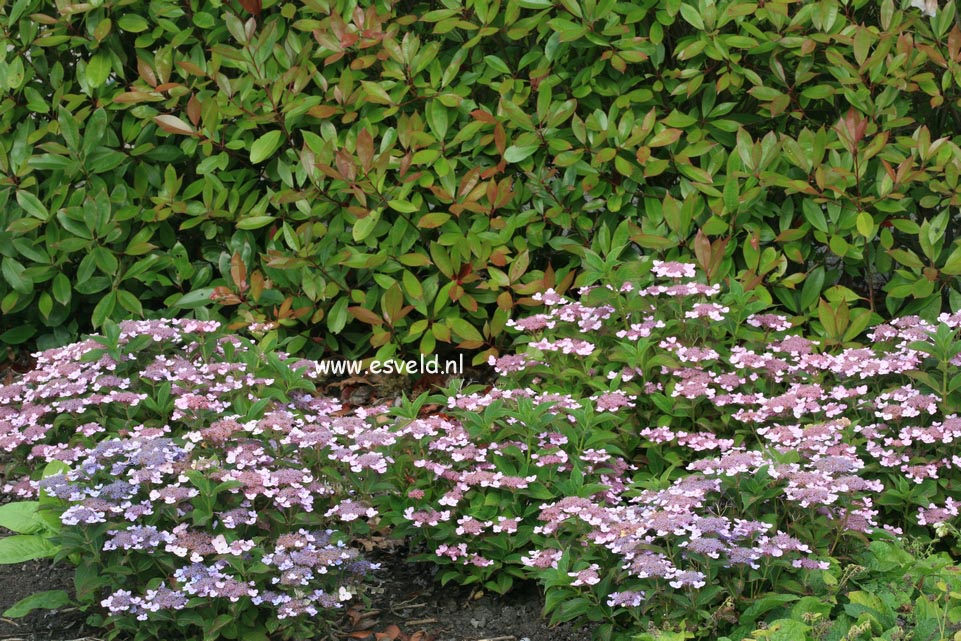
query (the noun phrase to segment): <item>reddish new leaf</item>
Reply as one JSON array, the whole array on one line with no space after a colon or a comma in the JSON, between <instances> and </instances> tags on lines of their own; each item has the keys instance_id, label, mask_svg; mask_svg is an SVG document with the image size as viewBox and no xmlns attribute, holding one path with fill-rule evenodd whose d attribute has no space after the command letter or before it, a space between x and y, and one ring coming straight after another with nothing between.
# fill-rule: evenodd
<instances>
[{"instance_id":1,"label":"reddish new leaf","mask_svg":"<svg viewBox=\"0 0 961 641\"><path fill-rule=\"evenodd\" d=\"M259 16L262 10L262 0L239 0L242 7L249 13L255 16Z\"/></svg>"}]
</instances>

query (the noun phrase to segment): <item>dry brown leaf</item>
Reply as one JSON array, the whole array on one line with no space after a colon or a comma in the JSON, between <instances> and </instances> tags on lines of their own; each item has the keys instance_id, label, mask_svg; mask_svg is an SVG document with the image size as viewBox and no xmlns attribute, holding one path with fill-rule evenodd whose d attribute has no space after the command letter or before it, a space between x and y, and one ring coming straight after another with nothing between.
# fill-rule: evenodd
<instances>
[{"instance_id":1,"label":"dry brown leaf","mask_svg":"<svg viewBox=\"0 0 961 641\"><path fill-rule=\"evenodd\" d=\"M387 626L384 631L375 633L375 637L376 641L407 641L406 635L403 635L399 627L395 623Z\"/></svg>"}]
</instances>

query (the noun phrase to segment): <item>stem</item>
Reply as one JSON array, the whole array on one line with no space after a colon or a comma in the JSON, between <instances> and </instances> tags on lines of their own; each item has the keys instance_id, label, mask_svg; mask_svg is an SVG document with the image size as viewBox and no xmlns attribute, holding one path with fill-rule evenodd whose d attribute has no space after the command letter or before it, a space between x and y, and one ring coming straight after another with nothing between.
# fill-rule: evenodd
<instances>
[{"instance_id":1,"label":"stem","mask_svg":"<svg viewBox=\"0 0 961 641\"><path fill-rule=\"evenodd\" d=\"M845 531L849 513L846 511L843 519L837 528L835 537L827 555L833 557L836 549L840 542L842 534Z\"/></svg>"},{"instance_id":2,"label":"stem","mask_svg":"<svg viewBox=\"0 0 961 641\"><path fill-rule=\"evenodd\" d=\"M873 276L871 256L872 243L867 243L866 248L868 252L868 259L865 265L866 270L865 279L868 290L869 304L869 308L873 313L875 310L875 297L873 283ZM862 200L859 156L856 148L853 157L855 171L856 191L856 210L859 214L863 211Z\"/></svg>"}]
</instances>

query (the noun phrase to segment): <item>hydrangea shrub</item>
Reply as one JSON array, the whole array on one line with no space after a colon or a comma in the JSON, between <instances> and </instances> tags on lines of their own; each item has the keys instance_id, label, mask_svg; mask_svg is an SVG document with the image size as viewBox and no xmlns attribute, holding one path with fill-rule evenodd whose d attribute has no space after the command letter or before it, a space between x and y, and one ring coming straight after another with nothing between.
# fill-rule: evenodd
<instances>
[{"instance_id":1,"label":"hydrangea shrub","mask_svg":"<svg viewBox=\"0 0 961 641\"><path fill-rule=\"evenodd\" d=\"M537 578L546 588L546 609L555 621L585 617L609 622L602 631L687 623L704 632L725 607L739 613L769 592L801 594L821 588L848 565L870 540L938 535L924 526L943 524L956 514L956 491L949 479L959 462L952 445L957 436L956 391L946 373L958 364L960 316L943 314L936 326L913 316L878 325L867 336L871 346L828 347L794 333L789 319L770 313L742 290L698 282L694 265L655 261L627 264L608 282L582 288L579 302L550 291L540 296L545 312L510 323L527 337L518 353L490 360L502 377L492 388L450 393L444 418L416 419L419 403L403 409L398 441L381 451L393 458L398 493L373 499L383 518L428 547L425 557L446 567L440 577L503 591L514 577Z\"/></svg>"},{"instance_id":2,"label":"hydrangea shrub","mask_svg":"<svg viewBox=\"0 0 961 641\"><path fill-rule=\"evenodd\" d=\"M80 603L99 612L91 621L110 625L112 635L124 633L143 639L195 634L206 638L298 638L323 626L329 612L356 596L358 583L372 567L351 545L351 529L330 527L369 514L363 505L346 499L336 475L331 475L309 447L331 438L326 419L341 409L338 403L308 395L312 385L302 377L305 364L284 360L284 354L262 355L247 342L222 333L218 323L186 320L109 323L104 336L38 354L38 367L17 383L0 388L0 445L28 468L42 461L60 461L67 469L36 481L26 477L10 482L5 489L23 497L41 496L56 503L63 529L54 539L60 547L59 555L77 563L77 596Z\"/></svg>"},{"instance_id":3,"label":"hydrangea shrub","mask_svg":"<svg viewBox=\"0 0 961 641\"><path fill-rule=\"evenodd\" d=\"M765 613L751 604L830 591L871 541L933 540L949 531L961 501L952 479L960 462L952 447L961 430L957 412L960 315L944 314L935 325L914 317L878 324L866 335L870 343L845 347L804 337L739 286L709 285L691 264L644 259L613 267L579 289L579 301L549 290L538 296L544 311L512 322L520 349L490 362L501 377L492 387L454 387L444 394L351 411L315 392L319 364L260 348L205 321L108 323L103 336L38 355L39 369L0 391L0 442L27 473L55 460L68 469L42 479L11 478L6 491L59 502L61 556L78 563L78 598L117 633L151 634L213 620L207 636L303 635L323 615L361 590L358 582L371 567L349 543L373 528L406 538L421 559L440 566L440 578L504 593L518 580L540 581L552 620L600 620L600 637L623 636L649 625L714 638L722 631L747 634Z\"/></svg>"}]
</instances>

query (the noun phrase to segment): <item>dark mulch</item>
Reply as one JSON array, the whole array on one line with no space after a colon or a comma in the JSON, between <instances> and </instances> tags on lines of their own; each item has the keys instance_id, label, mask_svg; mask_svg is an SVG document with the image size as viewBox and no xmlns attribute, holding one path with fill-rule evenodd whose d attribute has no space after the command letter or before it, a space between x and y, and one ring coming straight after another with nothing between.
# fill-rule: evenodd
<instances>
[{"instance_id":1,"label":"dark mulch","mask_svg":"<svg viewBox=\"0 0 961 641\"><path fill-rule=\"evenodd\" d=\"M437 566L425 563L408 563L401 553L388 554L374 554L369 557L383 566L374 575L371 606L353 615L362 614L355 627L390 634L396 631L411 641L584 641L591 638L591 628L564 624L551 628L541 616L543 598L534 584L519 585L506 595L487 594L452 585L442 586L432 577Z\"/></svg>"},{"instance_id":2,"label":"dark mulch","mask_svg":"<svg viewBox=\"0 0 961 641\"><path fill-rule=\"evenodd\" d=\"M73 566L52 563L48 560L38 560L14 565L0 565L0 614L22 599L36 592L61 589L72 591ZM96 631L83 625L86 615L73 608L67 608L59 611L35 610L25 617L16 620L0 617L0 641L11 641L15 639L26 641L60 641L96 635Z\"/></svg>"}]
</instances>

